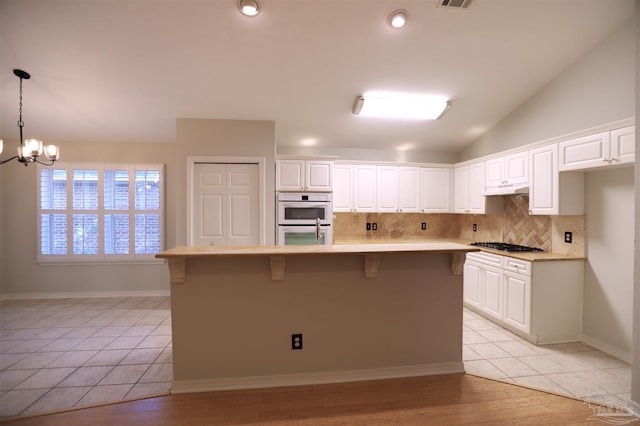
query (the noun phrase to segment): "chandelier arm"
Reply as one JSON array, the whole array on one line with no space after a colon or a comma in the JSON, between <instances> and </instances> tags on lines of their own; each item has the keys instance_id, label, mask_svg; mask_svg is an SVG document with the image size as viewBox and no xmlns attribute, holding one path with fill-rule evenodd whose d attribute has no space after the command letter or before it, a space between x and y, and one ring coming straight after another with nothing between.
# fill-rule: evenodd
<instances>
[{"instance_id":1,"label":"chandelier arm","mask_svg":"<svg viewBox=\"0 0 640 426\"><path fill-rule=\"evenodd\" d=\"M47 166L51 166L56 162L51 160L47 163L41 161L37 159L32 160L36 163Z\"/></svg>"},{"instance_id":2,"label":"chandelier arm","mask_svg":"<svg viewBox=\"0 0 640 426\"><path fill-rule=\"evenodd\" d=\"M7 163L12 160L20 158L20 157L16 155L16 156L11 157L5 160L0 161L0 165Z\"/></svg>"}]
</instances>

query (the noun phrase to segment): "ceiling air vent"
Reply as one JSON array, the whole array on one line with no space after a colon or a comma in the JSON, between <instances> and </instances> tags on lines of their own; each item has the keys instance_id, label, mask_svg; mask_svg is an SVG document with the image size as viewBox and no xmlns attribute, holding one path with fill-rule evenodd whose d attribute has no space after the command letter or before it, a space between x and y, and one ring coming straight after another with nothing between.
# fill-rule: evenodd
<instances>
[{"instance_id":1,"label":"ceiling air vent","mask_svg":"<svg viewBox=\"0 0 640 426\"><path fill-rule=\"evenodd\" d=\"M449 9L465 9L469 7L473 0L438 0L437 7Z\"/></svg>"}]
</instances>

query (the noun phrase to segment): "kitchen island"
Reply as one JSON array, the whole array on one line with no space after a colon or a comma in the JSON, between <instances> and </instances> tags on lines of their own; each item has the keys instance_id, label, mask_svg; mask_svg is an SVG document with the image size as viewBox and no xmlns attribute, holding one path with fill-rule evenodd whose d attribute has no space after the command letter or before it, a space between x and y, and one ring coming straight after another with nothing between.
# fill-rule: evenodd
<instances>
[{"instance_id":1,"label":"kitchen island","mask_svg":"<svg viewBox=\"0 0 640 426\"><path fill-rule=\"evenodd\" d=\"M171 296L174 393L309 384L462 372L462 267L466 252L478 250L466 245L448 242L427 243L317 246L193 247L178 247L156 255L168 261L171 281ZM294 349L294 335L302 335L301 349Z\"/></svg>"}]
</instances>

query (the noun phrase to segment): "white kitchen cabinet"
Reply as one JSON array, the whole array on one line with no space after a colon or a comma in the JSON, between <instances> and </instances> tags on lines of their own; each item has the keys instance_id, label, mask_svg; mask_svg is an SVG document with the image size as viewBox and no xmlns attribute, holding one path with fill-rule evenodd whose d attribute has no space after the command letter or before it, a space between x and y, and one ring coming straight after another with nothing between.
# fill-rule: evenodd
<instances>
[{"instance_id":1,"label":"white kitchen cabinet","mask_svg":"<svg viewBox=\"0 0 640 426\"><path fill-rule=\"evenodd\" d=\"M360 212L375 212L377 207L376 200L376 165L353 165L353 211Z\"/></svg>"},{"instance_id":2,"label":"white kitchen cabinet","mask_svg":"<svg viewBox=\"0 0 640 426\"><path fill-rule=\"evenodd\" d=\"M415 212L419 211L420 195L419 189L420 181L420 169L417 167L399 167L390 165L376 166L376 194L377 212Z\"/></svg>"},{"instance_id":3,"label":"white kitchen cabinet","mask_svg":"<svg viewBox=\"0 0 640 426\"><path fill-rule=\"evenodd\" d=\"M398 188L398 167L394 166L376 166L376 212L396 212L398 208L399 193Z\"/></svg>"},{"instance_id":4,"label":"white kitchen cabinet","mask_svg":"<svg viewBox=\"0 0 640 426\"><path fill-rule=\"evenodd\" d=\"M276 160L276 191L303 191L330 192L333 188L333 161L305 160L289 159L291 160Z\"/></svg>"},{"instance_id":5,"label":"white kitchen cabinet","mask_svg":"<svg viewBox=\"0 0 640 426\"><path fill-rule=\"evenodd\" d=\"M463 300L466 305L480 310L481 308L482 295L481 294L482 264L466 257L468 258L464 265L463 270Z\"/></svg>"},{"instance_id":6,"label":"white kitchen cabinet","mask_svg":"<svg viewBox=\"0 0 640 426\"><path fill-rule=\"evenodd\" d=\"M624 128L599 133L561 142L559 144L559 171L581 170L585 170L624 164L635 162L635 126L629 126Z\"/></svg>"},{"instance_id":7,"label":"white kitchen cabinet","mask_svg":"<svg viewBox=\"0 0 640 426\"><path fill-rule=\"evenodd\" d=\"M497 214L502 211L503 201L500 197L486 197L482 194L485 192L485 163L483 161L467 165L459 166L454 168L454 206L453 211L456 213L479 214Z\"/></svg>"},{"instance_id":8,"label":"white kitchen cabinet","mask_svg":"<svg viewBox=\"0 0 640 426\"><path fill-rule=\"evenodd\" d=\"M463 286L465 306L534 343L554 343L576 341L580 340L582 319L582 290L584 275L584 262L580 260L530 261L480 251L468 253L464 267Z\"/></svg>"},{"instance_id":9,"label":"white kitchen cabinet","mask_svg":"<svg viewBox=\"0 0 640 426\"><path fill-rule=\"evenodd\" d=\"M334 171L333 208L333 212L350 212L353 208L353 166L348 164L334 164Z\"/></svg>"},{"instance_id":10,"label":"white kitchen cabinet","mask_svg":"<svg viewBox=\"0 0 640 426\"><path fill-rule=\"evenodd\" d=\"M482 273L482 296L481 309L488 315L499 319L503 318L503 273L501 268L484 265Z\"/></svg>"},{"instance_id":11,"label":"white kitchen cabinet","mask_svg":"<svg viewBox=\"0 0 640 426\"><path fill-rule=\"evenodd\" d=\"M419 167L398 167L398 212L418 212L420 209L420 192L421 176Z\"/></svg>"},{"instance_id":12,"label":"white kitchen cabinet","mask_svg":"<svg viewBox=\"0 0 640 426\"><path fill-rule=\"evenodd\" d=\"M610 139L611 151L611 164L627 164L635 162L635 125L622 128L611 131Z\"/></svg>"},{"instance_id":13,"label":"white kitchen cabinet","mask_svg":"<svg viewBox=\"0 0 640 426\"><path fill-rule=\"evenodd\" d=\"M528 162L529 164L528 152L524 151L492 159L486 161L485 168L485 184L486 188L503 186L507 185L524 184L528 183Z\"/></svg>"},{"instance_id":14,"label":"white kitchen cabinet","mask_svg":"<svg viewBox=\"0 0 640 426\"><path fill-rule=\"evenodd\" d=\"M421 204L421 211L424 213L447 213L451 212L451 203L450 199L451 189L451 168L436 167L428 168L421 168L420 196Z\"/></svg>"},{"instance_id":15,"label":"white kitchen cabinet","mask_svg":"<svg viewBox=\"0 0 640 426\"><path fill-rule=\"evenodd\" d=\"M580 172L559 172L558 165L558 144L550 144L529 151L530 172L529 187L529 214L536 215L584 215L584 174Z\"/></svg>"}]
</instances>

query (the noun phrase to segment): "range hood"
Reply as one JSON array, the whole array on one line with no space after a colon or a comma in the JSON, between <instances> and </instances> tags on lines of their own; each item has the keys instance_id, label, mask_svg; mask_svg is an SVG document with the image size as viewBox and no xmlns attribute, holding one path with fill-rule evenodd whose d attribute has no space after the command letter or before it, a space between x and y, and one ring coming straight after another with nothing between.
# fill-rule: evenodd
<instances>
[{"instance_id":1,"label":"range hood","mask_svg":"<svg viewBox=\"0 0 640 426\"><path fill-rule=\"evenodd\" d=\"M493 187L486 188L485 192L481 195L486 196L501 196L506 195L525 194L529 194L529 188L528 184L514 184L512 185L504 185Z\"/></svg>"}]
</instances>

